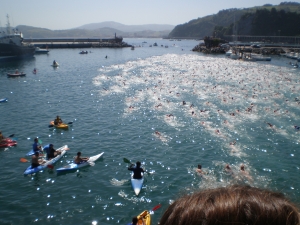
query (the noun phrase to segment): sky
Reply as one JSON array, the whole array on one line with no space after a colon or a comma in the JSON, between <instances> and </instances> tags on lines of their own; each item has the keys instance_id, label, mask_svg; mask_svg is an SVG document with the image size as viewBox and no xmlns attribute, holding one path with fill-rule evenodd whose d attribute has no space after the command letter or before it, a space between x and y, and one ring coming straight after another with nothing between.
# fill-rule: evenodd
<instances>
[{"instance_id":1,"label":"sky","mask_svg":"<svg viewBox=\"0 0 300 225\"><path fill-rule=\"evenodd\" d=\"M186 23L191 20L218 13L220 10L232 8L245 8L267 4L277 5L285 1L283 0L199 0L121 0L52 0L48 1L44 0L0 0L0 27L4 27L7 22L6 15L8 14L10 18L10 24L14 27L20 25L24 25L49 29L56 30L72 29L80 26L92 23L98 23L108 21L112 21L128 25L161 24L177 25Z\"/></svg>"}]
</instances>

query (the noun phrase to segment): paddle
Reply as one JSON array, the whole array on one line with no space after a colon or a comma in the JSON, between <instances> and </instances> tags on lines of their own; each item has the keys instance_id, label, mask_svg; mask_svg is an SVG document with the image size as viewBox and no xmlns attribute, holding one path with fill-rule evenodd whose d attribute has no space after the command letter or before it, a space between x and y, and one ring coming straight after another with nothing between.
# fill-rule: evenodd
<instances>
[{"instance_id":1,"label":"paddle","mask_svg":"<svg viewBox=\"0 0 300 225\"><path fill-rule=\"evenodd\" d=\"M56 126L51 124L47 126L50 128ZM73 122L69 122L66 124L73 124Z\"/></svg>"},{"instance_id":2,"label":"paddle","mask_svg":"<svg viewBox=\"0 0 300 225\"><path fill-rule=\"evenodd\" d=\"M7 137L13 137L15 135L13 134L12 134Z\"/></svg>"},{"instance_id":3,"label":"paddle","mask_svg":"<svg viewBox=\"0 0 300 225\"><path fill-rule=\"evenodd\" d=\"M24 162L28 162L30 161L24 158L20 158L20 162L26 163ZM53 169L54 169L54 166L52 165L47 165L48 168Z\"/></svg>"},{"instance_id":4,"label":"paddle","mask_svg":"<svg viewBox=\"0 0 300 225\"><path fill-rule=\"evenodd\" d=\"M150 212L153 211L155 211L161 207L161 204L159 204L153 208L152 207L152 211L151 209Z\"/></svg>"}]
</instances>

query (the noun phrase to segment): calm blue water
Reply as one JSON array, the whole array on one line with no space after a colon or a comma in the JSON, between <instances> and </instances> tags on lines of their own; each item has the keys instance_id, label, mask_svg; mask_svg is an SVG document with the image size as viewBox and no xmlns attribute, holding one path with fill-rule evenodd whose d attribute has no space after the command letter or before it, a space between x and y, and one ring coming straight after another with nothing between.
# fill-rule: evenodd
<instances>
[{"instance_id":1,"label":"calm blue water","mask_svg":"<svg viewBox=\"0 0 300 225\"><path fill-rule=\"evenodd\" d=\"M1 150L0 220L0 224L126 224L136 215L145 209L149 210L160 203L162 207L153 214L153 224L156 224L164 210L178 196L200 189L224 186L237 183L272 189L286 193L292 200L299 203L299 149L300 133L294 130L293 125L300 125L299 116L300 106L294 98L299 97L299 70L289 66L287 58L273 57L271 62L245 62L229 60L222 56L211 56L189 51L199 42L193 41L172 41L157 39L126 39L127 43L142 47L118 49L52 49L48 55L37 55L31 60L0 64L0 98L8 97L9 102L0 104L0 128L4 135L14 134L19 144L15 147ZM56 164L56 168L66 165L79 150L87 157L105 151L103 157L92 167L58 176L55 172L49 169L35 175L24 177L23 172L29 164L18 161L31 149L33 139L38 136L44 144L53 143L57 148L67 143L70 149L64 158ZM130 184L127 164L123 162L124 156L134 162L140 160L151 174L146 176L144 188L139 196L135 196ZM65 122L74 122L68 131L49 129L47 124L59 114ZM6 73L18 69L28 74L23 78L7 78ZM201 177L194 171L198 164L202 165L205 175ZM228 162L235 175L228 175L223 168ZM243 163L248 174L242 174L238 169ZM50 66L54 59L61 65L57 69ZM77 54L82 50L92 51L86 55ZM36 76L31 72L34 68L38 69ZM148 47L157 41L158 47ZM155 135L155 131L159 131L161 135ZM266 123L274 124L273 128ZM252 111L245 111L250 107ZM235 145L228 144L235 141Z\"/></svg>"}]
</instances>

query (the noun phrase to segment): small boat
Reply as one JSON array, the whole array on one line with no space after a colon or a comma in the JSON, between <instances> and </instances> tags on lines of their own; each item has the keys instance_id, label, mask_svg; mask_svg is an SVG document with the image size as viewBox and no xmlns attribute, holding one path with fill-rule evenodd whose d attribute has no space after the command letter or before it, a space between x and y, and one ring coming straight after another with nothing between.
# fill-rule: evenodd
<instances>
[{"instance_id":1,"label":"small boat","mask_svg":"<svg viewBox=\"0 0 300 225\"><path fill-rule=\"evenodd\" d=\"M99 159L104 153L105 152L103 152L99 154L91 157L89 157L89 160L85 162L78 164L74 163L74 162L67 165L63 167L56 169L57 172L67 172L76 170L90 165L93 165L95 161Z\"/></svg>"},{"instance_id":2,"label":"small boat","mask_svg":"<svg viewBox=\"0 0 300 225\"><path fill-rule=\"evenodd\" d=\"M15 146L17 145L17 142L14 140L9 138L5 138L4 140L0 142L0 148L3 148Z\"/></svg>"},{"instance_id":3,"label":"small boat","mask_svg":"<svg viewBox=\"0 0 300 225\"><path fill-rule=\"evenodd\" d=\"M88 54L88 51L80 51L79 54Z\"/></svg>"},{"instance_id":4,"label":"small boat","mask_svg":"<svg viewBox=\"0 0 300 225\"><path fill-rule=\"evenodd\" d=\"M55 62L50 66L55 67L59 67L59 64L56 62Z\"/></svg>"},{"instance_id":5,"label":"small boat","mask_svg":"<svg viewBox=\"0 0 300 225\"><path fill-rule=\"evenodd\" d=\"M2 98L4 99L0 99L0 103L7 102L9 100L6 98Z\"/></svg>"},{"instance_id":6,"label":"small boat","mask_svg":"<svg viewBox=\"0 0 300 225\"><path fill-rule=\"evenodd\" d=\"M134 50L135 49L134 46L131 46L131 50Z\"/></svg>"},{"instance_id":7,"label":"small boat","mask_svg":"<svg viewBox=\"0 0 300 225\"><path fill-rule=\"evenodd\" d=\"M49 50L46 49L42 49L38 47L35 47L35 54L48 54Z\"/></svg>"},{"instance_id":8,"label":"small boat","mask_svg":"<svg viewBox=\"0 0 300 225\"><path fill-rule=\"evenodd\" d=\"M154 43L153 46L158 46L158 44L156 43Z\"/></svg>"},{"instance_id":9,"label":"small boat","mask_svg":"<svg viewBox=\"0 0 300 225\"><path fill-rule=\"evenodd\" d=\"M232 54L232 50L228 50L225 54L226 56L230 56Z\"/></svg>"},{"instance_id":10,"label":"small boat","mask_svg":"<svg viewBox=\"0 0 300 225\"><path fill-rule=\"evenodd\" d=\"M17 77L26 76L26 74L22 72L20 72L17 70L16 69L15 73L7 73L7 76L10 77Z\"/></svg>"},{"instance_id":11,"label":"small boat","mask_svg":"<svg viewBox=\"0 0 300 225\"><path fill-rule=\"evenodd\" d=\"M140 225L151 225L151 216L149 212L149 211L146 210L144 211L137 216L138 222L137 224Z\"/></svg>"},{"instance_id":12,"label":"small boat","mask_svg":"<svg viewBox=\"0 0 300 225\"><path fill-rule=\"evenodd\" d=\"M69 128L68 124L62 123L61 123L57 125L54 124L54 121L50 121L50 125L56 128L61 129L68 129Z\"/></svg>"},{"instance_id":13,"label":"small boat","mask_svg":"<svg viewBox=\"0 0 300 225\"><path fill-rule=\"evenodd\" d=\"M259 54L251 54L251 58L255 60L256 61L271 61L271 57L267 57Z\"/></svg>"},{"instance_id":14,"label":"small boat","mask_svg":"<svg viewBox=\"0 0 300 225\"><path fill-rule=\"evenodd\" d=\"M142 173L142 178L140 179L134 179L133 176L134 173L132 173L131 176L131 181L132 187L136 195L138 196L142 188L144 180L143 174Z\"/></svg>"},{"instance_id":15,"label":"small boat","mask_svg":"<svg viewBox=\"0 0 300 225\"><path fill-rule=\"evenodd\" d=\"M66 152L66 149L69 147L66 145L65 145L60 148L56 150L60 150L62 151L60 155L58 155L54 158L50 160L48 160L43 164L37 167L33 168L32 169L31 164L24 172L24 174L25 176L31 174L36 173L43 170L44 169L49 165L53 165L54 164L63 157Z\"/></svg>"}]
</instances>

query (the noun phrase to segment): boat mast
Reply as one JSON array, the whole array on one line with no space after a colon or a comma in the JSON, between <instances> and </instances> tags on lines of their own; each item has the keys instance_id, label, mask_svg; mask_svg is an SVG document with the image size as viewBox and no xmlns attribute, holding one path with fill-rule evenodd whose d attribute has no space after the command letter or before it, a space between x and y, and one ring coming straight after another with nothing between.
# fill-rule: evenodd
<instances>
[{"instance_id":1,"label":"boat mast","mask_svg":"<svg viewBox=\"0 0 300 225\"><path fill-rule=\"evenodd\" d=\"M9 15L7 13L7 18L6 31L9 36L11 33L11 31L9 19Z\"/></svg>"}]
</instances>

